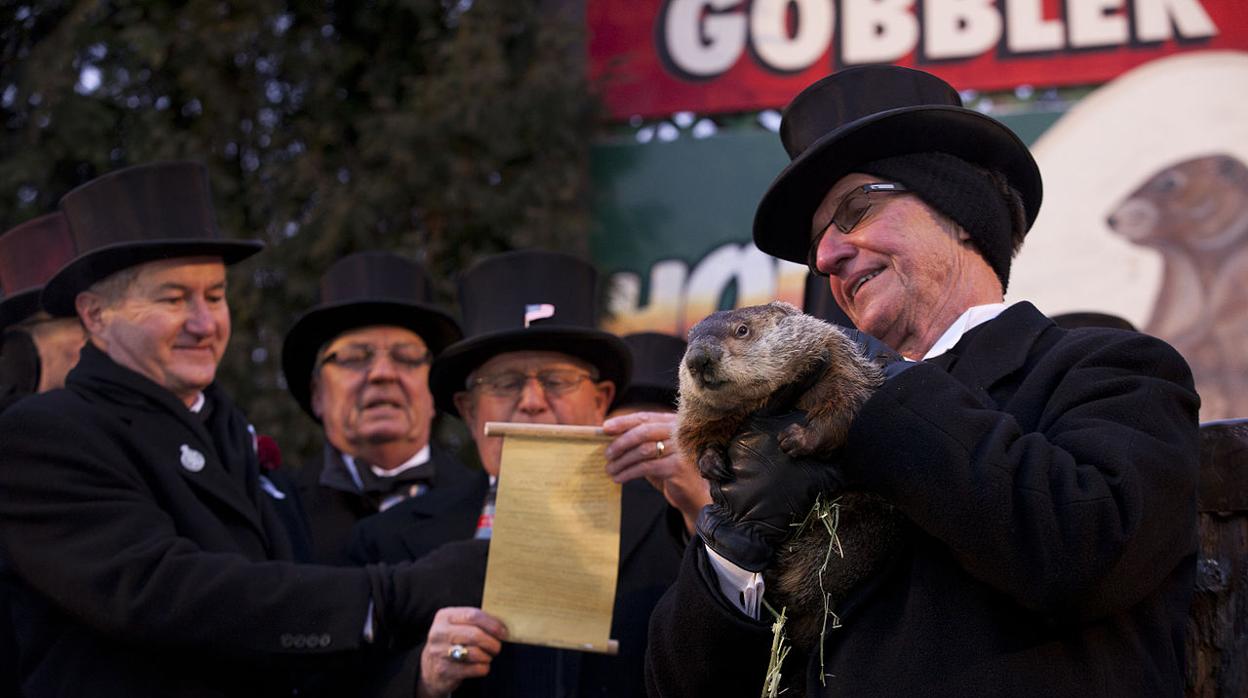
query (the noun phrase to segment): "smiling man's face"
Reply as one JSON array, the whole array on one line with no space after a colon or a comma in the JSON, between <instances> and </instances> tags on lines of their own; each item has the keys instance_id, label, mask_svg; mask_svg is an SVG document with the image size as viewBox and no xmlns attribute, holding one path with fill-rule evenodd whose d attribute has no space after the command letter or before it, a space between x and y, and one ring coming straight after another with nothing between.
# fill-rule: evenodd
<instances>
[{"instance_id":1,"label":"smiling man's face","mask_svg":"<svg viewBox=\"0 0 1248 698\"><path fill-rule=\"evenodd\" d=\"M89 291L79 295L90 298L80 310L93 342L115 362L148 378L170 391L187 405L192 404L200 392L214 381L216 369L228 343L231 328L226 293L226 271L220 257L197 257L154 261L137 266L134 278L117 298L103 298Z\"/></svg>"},{"instance_id":2,"label":"smiling man's face","mask_svg":"<svg viewBox=\"0 0 1248 698\"><path fill-rule=\"evenodd\" d=\"M820 238L813 260L820 272L828 274L833 297L859 329L873 335L907 357L920 358L959 315L969 307L1001 300L1000 282L962 229L932 210L913 193L895 193L872 200L870 209L847 235L833 227ZM812 218L812 239L823 230L843 198L863 185L882 180L863 174L851 174L841 179L829 191Z\"/></svg>"}]
</instances>

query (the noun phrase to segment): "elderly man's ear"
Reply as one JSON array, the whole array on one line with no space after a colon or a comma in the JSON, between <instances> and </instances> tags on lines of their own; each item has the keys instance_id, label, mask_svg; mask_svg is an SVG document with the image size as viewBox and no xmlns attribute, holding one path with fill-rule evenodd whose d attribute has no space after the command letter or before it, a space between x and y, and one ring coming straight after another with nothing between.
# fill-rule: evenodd
<instances>
[{"instance_id":1,"label":"elderly man's ear","mask_svg":"<svg viewBox=\"0 0 1248 698\"><path fill-rule=\"evenodd\" d=\"M470 424L474 421L475 401L470 391L460 391L453 394L452 400L461 418L466 424Z\"/></svg>"},{"instance_id":2,"label":"elderly man's ear","mask_svg":"<svg viewBox=\"0 0 1248 698\"><path fill-rule=\"evenodd\" d=\"M92 336L98 335L103 330L103 315L106 305L103 297L90 291L82 291L75 298L75 309L88 334Z\"/></svg>"},{"instance_id":3,"label":"elderly man's ear","mask_svg":"<svg viewBox=\"0 0 1248 698\"><path fill-rule=\"evenodd\" d=\"M318 419L323 420L324 416L323 395L320 378L314 373L311 382L311 391L310 405L314 414Z\"/></svg>"},{"instance_id":4,"label":"elderly man's ear","mask_svg":"<svg viewBox=\"0 0 1248 698\"><path fill-rule=\"evenodd\" d=\"M612 381L604 380L595 384L595 407L599 414L599 421L605 419L606 414L614 398L616 391L616 387Z\"/></svg>"}]
</instances>

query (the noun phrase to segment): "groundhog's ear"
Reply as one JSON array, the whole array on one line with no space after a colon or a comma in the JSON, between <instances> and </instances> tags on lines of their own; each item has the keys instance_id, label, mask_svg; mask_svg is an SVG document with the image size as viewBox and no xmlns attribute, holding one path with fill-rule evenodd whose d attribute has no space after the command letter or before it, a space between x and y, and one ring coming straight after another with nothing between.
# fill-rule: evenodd
<instances>
[{"instance_id":1,"label":"groundhog's ear","mask_svg":"<svg viewBox=\"0 0 1248 698\"><path fill-rule=\"evenodd\" d=\"M800 310L791 304L783 301L772 301L769 306L786 314L801 314Z\"/></svg>"}]
</instances>

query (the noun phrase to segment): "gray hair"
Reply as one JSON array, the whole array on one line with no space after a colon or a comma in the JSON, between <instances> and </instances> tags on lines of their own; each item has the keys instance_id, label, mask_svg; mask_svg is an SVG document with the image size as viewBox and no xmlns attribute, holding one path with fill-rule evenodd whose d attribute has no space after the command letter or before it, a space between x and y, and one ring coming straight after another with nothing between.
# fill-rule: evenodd
<instances>
[{"instance_id":1,"label":"gray hair","mask_svg":"<svg viewBox=\"0 0 1248 698\"><path fill-rule=\"evenodd\" d=\"M124 298L139 275L140 267L136 265L118 271L94 283L86 291L97 295L104 299L107 306L114 306Z\"/></svg>"}]
</instances>

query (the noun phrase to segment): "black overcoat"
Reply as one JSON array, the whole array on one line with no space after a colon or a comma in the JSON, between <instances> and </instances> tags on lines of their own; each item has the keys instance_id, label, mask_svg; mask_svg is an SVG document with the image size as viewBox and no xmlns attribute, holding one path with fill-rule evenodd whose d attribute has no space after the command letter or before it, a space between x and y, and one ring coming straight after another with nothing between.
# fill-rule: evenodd
<instances>
[{"instance_id":1,"label":"black overcoat","mask_svg":"<svg viewBox=\"0 0 1248 698\"><path fill-rule=\"evenodd\" d=\"M237 696L286 695L309 680L309 671L352 666L364 652L364 629L380 568L335 568L292 564L289 539L257 483L257 467L246 422L222 392L210 386L205 392L210 407L228 416L229 450L247 456L224 463L203 421L161 386L115 363L88 343L64 389L29 398L0 415L0 529L8 581L15 588L14 619L20 643L19 671L25 693L36 696Z\"/></svg>"},{"instance_id":2,"label":"black overcoat","mask_svg":"<svg viewBox=\"0 0 1248 698\"><path fill-rule=\"evenodd\" d=\"M479 468L472 468L460 461L455 452L437 443L430 443L430 460L433 466L433 477L428 490L395 506L411 501L404 511L423 520L415 528L425 542L407 556L374 554L366 556L368 560L417 559L444 542L471 538L472 528L463 533L465 526L474 526L488 487L488 476ZM344 468L340 454L326 443L322 459L301 467L295 479L299 499L306 514L313 545L315 561L327 564L352 564L349 550L355 525L362 520L378 513L372 502L358 491L349 491L331 483L349 478L325 478L326 468Z\"/></svg>"},{"instance_id":3,"label":"black overcoat","mask_svg":"<svg viewBox=\"0 0 1248 698\"><path fill-rule=\"evenodd\" d=\"M1025 302L968 333L947 357L915 366L891 380L865 404L836 463L851 486L878 493L898 506L915 526L908 550L835 609L844 626L829 633L823 650L827 685L820 687L818 658L784 671L806 672L808 696L1180 696L1183 691L1183 635L1194 578L1197 547L1195 497L1198 468L1197 398L1186 362L1169 345L1147 335L1108 329L1062 330ZM690 547L677 582L653 614L646 684L652 696L751 696L759 694L771 644L768 622L748 620L713 591L714 577L701 544Z\"/></svg>"},{"instance_id":4,"label":"black overcoat","mask_svg":"<svg viewBox=\"0 0 1248 698\"><path fill-rule=\"evenodd\" d=\"M466 681L455 693L456 698L486 697L569 696L633 697L643 694L642 675L649 614L675 578L684 545L682 520L659 492L643 480L626 483L622 488L620 562L611 637L619 641L619 655L611 656L508 643L492 663L490 675L482 680ZM473 499L467 496L462 507L422 501L424 497L407 500L382 513L364 520L357 526L351 555L359 562L395 562L418 558L440 544L473 536L485 491L482 487ZM408 672L415 681L419 649L408 660Z\"/></svg>"}]
</instances>

